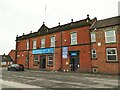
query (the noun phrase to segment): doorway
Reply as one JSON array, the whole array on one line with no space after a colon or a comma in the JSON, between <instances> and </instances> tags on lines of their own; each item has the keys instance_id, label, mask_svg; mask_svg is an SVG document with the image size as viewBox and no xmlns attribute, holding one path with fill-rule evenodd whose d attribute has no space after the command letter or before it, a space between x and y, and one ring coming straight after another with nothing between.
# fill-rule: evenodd
<instances>
[{"instance_id":1,"label":"doorway","mask_svg":"<svg viewBox=\"0 0 120 90\"><path fill-rule=\"evenodd\" d=\"M78 69L79 61L78 57L71 57L71 71L76 71Z\"/></svg>"},{"instance_id":2,"label":"doorway","mask_svg":"<svg viewBox=\"0 0 120 90\"><path fill-rule=\"evenodd\" d=\"M71 51L73 52L70 52L70 61L71 71L77 71L80 66L79 59L79 52L75 51Z\"/></svg>"},{"instance_id":3,"label":"doorway","mask_svg":"<svg viewBox=\"0 0 120 90\"><path fill-rule=\"evenodd\" d=\"M40 68L42 69L46 69L46 56L44 55L45 56L41 56L40 59Z\"/></svg>"}]
</instances>

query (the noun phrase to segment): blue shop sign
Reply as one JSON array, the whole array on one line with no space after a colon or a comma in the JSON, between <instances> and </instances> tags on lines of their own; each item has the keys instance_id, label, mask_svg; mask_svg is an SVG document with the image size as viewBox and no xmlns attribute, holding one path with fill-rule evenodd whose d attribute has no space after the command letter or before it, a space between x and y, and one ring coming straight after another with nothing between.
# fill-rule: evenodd
<instances>
[{"instance_id":1,"label":"blue shop sign","mask_svg":"<svg viewBox=\"0 0 120 90\"><path fill-rule=\"evenodd\" d=\"M77 52L71 52L71 56L77 56Z\"/></svg>"},{"instance_id":2,"label":"blue shop sign","mask_svg":"<svg viewBox=\"0 0 120 90\"><path fill-rule=\"evenodd\" d=\"M32 50L32 54L47 54L54 53L54 48L44 48L46 49L42 49Z\"/></svg>"}]
</instances>

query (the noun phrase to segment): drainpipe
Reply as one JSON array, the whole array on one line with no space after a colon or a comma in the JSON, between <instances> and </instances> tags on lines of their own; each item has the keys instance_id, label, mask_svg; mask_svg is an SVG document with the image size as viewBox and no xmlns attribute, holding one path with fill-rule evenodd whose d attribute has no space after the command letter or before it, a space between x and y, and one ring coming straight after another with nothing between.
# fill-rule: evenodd
<instances>
[{"instance_id":1,"label":"drainpipe","mask_svg":"<svg viewBox=\"0 0 120 90\"><path fill-rule=\"evenodd\" d=\"M15 63L17 63L17 55L18 43L18 39L17 41L18 36L17 34L16 38L15 42L16 40L16 45L15 56Z\"/></svg>"},{"instance_id":2,"label":"drainpipe","mask_svg":"<svg viewBox=\"0 0 120 90\"><path fill-rule=\"evenodd\" d=\"M29 61L30 57L29 55L30 49L30 37L29 39L29 44L28 55L28 70L29 68L29 63L30 59Z\"/></svg>"}]
</instances>

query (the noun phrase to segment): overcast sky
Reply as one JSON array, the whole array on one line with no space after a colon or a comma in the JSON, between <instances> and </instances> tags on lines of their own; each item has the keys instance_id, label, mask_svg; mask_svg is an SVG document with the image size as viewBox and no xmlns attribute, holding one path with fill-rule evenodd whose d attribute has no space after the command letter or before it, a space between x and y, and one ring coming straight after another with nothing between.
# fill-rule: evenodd
<instances>
[{"instance_id":1,"label":"overcast sky","mask_svg":"<svg viewBox=\"0 0 120 90\"><path fill-rule=\"evenodd\" d=\"M44 21L47 27L48 26L50 28L58 25L58 21L59 22L62 24L60 25L65 24L71 22L71 18L72 19L75 21L82 20L80 19L84 19L88 16L86 15L89 14L91 19L92 18L97 17L98 20L116 16L118 16L118 1L120 0L0 0L0 55L4 53L8 54L9 53L11 49L15 49L15 41L17 33L20 37L23 33L27 34L31 32L30 31L36 32L40 28ZM45 12L45 5L46 7L46 15Z\"/></svg>"}]
</instances>

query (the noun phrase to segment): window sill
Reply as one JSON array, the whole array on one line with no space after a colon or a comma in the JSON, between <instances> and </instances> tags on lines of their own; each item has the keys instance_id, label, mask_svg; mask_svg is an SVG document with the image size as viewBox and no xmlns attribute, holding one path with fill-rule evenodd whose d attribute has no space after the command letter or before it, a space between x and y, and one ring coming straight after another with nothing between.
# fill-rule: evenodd
<instances>
[{"instance_id":1,"label":"window sill","mask_svg":"<svg viewBox=\"0 0 120 90\"><path fill-rule=\"evenodd\" d=\"M106 61L106 63L118 63L120 61Z\"/></svg>"},{"instance_id":2,"label":"window sill","mask_svg":"<svg viewBox=\"0 0 120 90\"><path fill-rule=\"evenodd\" d=\"M77 45L77 43L75 44L69 44L72 45Z\"/></svg>"},{"instance_id":3,"label":"window sill","mask_svg":"<svg viewBox=\"0 0 120 90\"><path fill-rule=\"evenodd\" d=\"M38 64L33 64L33 66L38 66Z\"/></svg>"},{"instance_id":4,"label":"window sill","mask_svg":"<svg viewBox=\"0 0 120 90\"><path fill-rule=\"evenodd\" d=\"M117 44L117 42L113 42L109 43L105 43L106 45L109 44Z\"/></svg>"},{"instance_id":5,"label":"window sill","mask_svg":"<svg viewBox=\"0 0 120 90\"><path fill-rule=\"evenodd\" d=\"M97 58L90 58L93 60L97 60Z\"/></svg>"},{"instance_id":6,"label":"window sill","mask_svg":"<svg viewBox=\"0 0 120 90\"><path fill-rule=\"evenodd\" d=\"M53 67L53 65L46 65L49 67Z\"/></svg>"}]
</instances>

